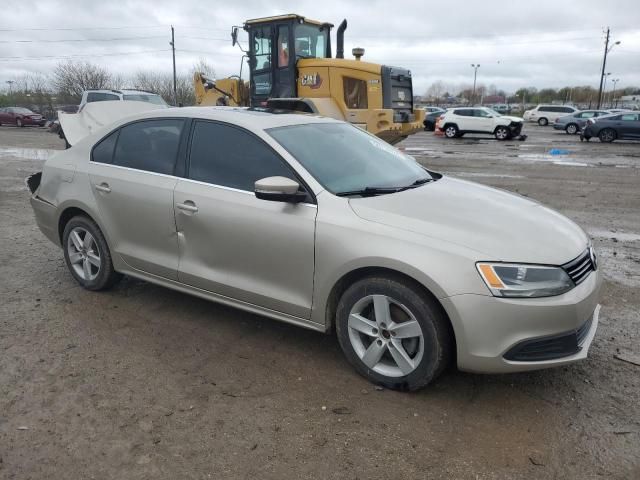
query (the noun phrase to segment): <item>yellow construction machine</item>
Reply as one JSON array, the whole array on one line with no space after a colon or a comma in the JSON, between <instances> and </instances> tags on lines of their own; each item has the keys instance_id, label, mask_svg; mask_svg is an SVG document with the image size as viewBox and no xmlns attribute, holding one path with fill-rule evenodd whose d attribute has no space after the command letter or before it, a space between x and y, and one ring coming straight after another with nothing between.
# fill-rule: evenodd
<instances>
[{"instance_id":1,"label":"yellow construction machine","mask_svg":"<svg viewBox=\"0 0 640 480\"><path fill-rule=\"evenodd\" d=\"M194 77L196 103L203 106L217 105L261 107L308 112L347 121L364 129L393 144L423 129L424 110L414 108L411 72L406 69L370 63L361 60L365 49L353 48L354 59L344 59L344 32L348 24L345 19L337 29L336 56L332 58L330 33L333 25L292 14L247 20L242 27L248 32L249 46L246 51L238 43L238 26L232 29L232 45L238 44L248 59L249 69L249 82L242 81L241 75L215 80L197 72Z\"/></svg>"}]
</instances>

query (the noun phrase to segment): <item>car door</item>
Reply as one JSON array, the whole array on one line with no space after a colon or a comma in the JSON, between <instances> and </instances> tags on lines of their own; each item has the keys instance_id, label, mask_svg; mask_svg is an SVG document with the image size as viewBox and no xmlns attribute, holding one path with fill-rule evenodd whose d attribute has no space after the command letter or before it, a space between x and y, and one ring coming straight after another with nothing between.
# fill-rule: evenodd
<instances>
[{"instance_id":1,"label":"car door","mask_svg":"<svg viewBox=\"0 0 640 480\"><path fill-rule=\"evenodd\" d=\"M137 270L173 280L177 280L178 246L173 209L173 191L177 181L174 171L185 125L185 119L152 119L127 124L111 134L94 147L88 171L91 186L99 211L101 223L110 242L110 246L114 255L119 255L126 264Z\"/></svg>"},{"instance_id":2,"label":"car door","mask_svg":"<svg viewBox=\"0 0 640 480\"><path fill-rule=\"evenodd\" d=\"M199 120L194 121L186 179L178 180L175 190L175 216L180 247L179 281L198 288L247 303L302 318L310 318L313 289L315 222L318 207L310 195L308 202L296 204L261 200L254 196L254 181L271 176L284 176L300 182L292 168L261 139L246 130L224 123Z\"/></svg>"},{"instance_id":3,"label":"car door","mask_svg":"<svg viewBox=\"0 0 640 480\"><path fill-rule=\"evenodd\" d=\"M494 120L490 113L482 109L473 109L473 117L470 117L471 124L472 126L472 130L480 132L488 133L492 133L494 129Z\"/></svg>"},{"instance_id":4,"label":"car door","mask_svg":"<svg viewBox=\"0 0 640 480\"><path fill-rule=\"evenodd\" d=\"M621 114L620 119L616 124L616 129L620 138L631 139L636 139L640 137L640 132L639 130L640 126L638 120L638 114L633 113Z\"/></svg>"}]
</instances>

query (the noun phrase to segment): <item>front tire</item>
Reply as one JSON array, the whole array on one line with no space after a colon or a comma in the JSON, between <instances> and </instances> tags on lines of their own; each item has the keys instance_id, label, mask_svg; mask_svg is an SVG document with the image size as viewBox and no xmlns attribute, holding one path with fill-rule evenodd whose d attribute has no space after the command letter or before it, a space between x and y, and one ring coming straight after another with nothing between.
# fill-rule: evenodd
<instances>
[{"instance_id":1,"label":"front tire","mask_svg":"<svg viewBox=\"0 0 640 480\"><path fill-rule=\"evenodd\" d=\"M497 127L494 133L496 139L500 141L508 140L511 136L510 132L508 128L503 126L498 126L500 127Z\"/></svg>"},{"instance_id":2,"label":"front tire","mask_svg":"<svg viewBox=\"0 0 640 480\"><path fill-rule=\"evenodd\" d=\"M24 123L23 123L22 119L18 118L16 120L16 126L21 128L24 127Z\"/></svg>"},{"instance_id":3,"label":"front tire","mask_svg":"<svg viewBox=\"0 0 640 480\"><path fill-rule=\"evenodd\" d=\"M455 138L459 136L459 130L457 126L455 125L447 125L445 128L444 132L446 137L449 138Z\"/></svg>"},{"instance_id":4,"label":"front tire","mask_svg":"<svg viewBox=\"0 0 640 480\"><path fill-rule=\"evenodd\" d=\"M571 123L572 124L568 124L565 129L566 133L570 135L574 135L578 133L579 129L577 124Z\"/></svg>"},{"instance_id":5,"label":"front tire","mask_svg":"<svg viewBox=\"0 0 640 480\"><path fill-rule=\"evenodd\" d=\"M548 119L543 117L543 118L538 119L538 124L541 126L547 126L548 124Z\"/></svg>"},{"instance_id":6,"label":"front tire","mask_svg":"<svg viewBox=\"0 0 640 480\"><path fill-rule=\"evenodd\" d=\"M601 130L598 135L599 140L604 143L609 143L613 142L616 138L617 136L615 130L614 130L610 128L606 128L602 130Z\"/></svg>"},{"instance_id":7,"label":"front tire","mask_svg":"<svg viewBox=\"0 0 640 480\"><path fill-rule=\"evenodd\" d=\"M411 283L399 278L376 276L365 278L356 282L345 291L338 304L336 314L336 330L339 343L347 359L361 375L373 383L394 390L416 390L425 386L435 379L449 363L453 353L453 343L447 321L439 305Z\"/></svg>"},{"instance_id":8,"label":"front tire","mask_svg":"<svg viewBox=\"0 0 640 480\"><path fill-rule=\"evenodd\" d=\"M65 261L70 272L75 279L83 288L94 291L107 289L111 287L121 279L122 275L114 270L111 254L106 241L98 225L86 216L75 216L65 226L63 234L63 248Z\"/></svg>"}]
</instances>

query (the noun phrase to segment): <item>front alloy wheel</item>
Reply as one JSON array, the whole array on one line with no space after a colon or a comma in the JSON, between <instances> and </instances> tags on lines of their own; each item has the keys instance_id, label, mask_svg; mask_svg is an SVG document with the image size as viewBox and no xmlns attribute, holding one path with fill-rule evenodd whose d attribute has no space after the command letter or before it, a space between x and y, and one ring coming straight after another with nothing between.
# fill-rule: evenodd
<instances>
[{"instance_id":1,"label":"front alloy wheel","mask_svg":"<svg viewBox=\"0 0 640 480\"><path fill-rule=\"evenodd\" d=\"M496 129L495 134L495 138L502 141L508 139L510 135L509 129L503 126L501 126Z\"/></svg>"},{"instance_id":2,"label":"front alloy wheel","mask_svg":"<svg viewBox=\"0 0 640 480\"><path fill-rule=\"evenodd\" d=\"M342 295L336 308L336 333L341 347L347 359L359 373L373 383L397 390L415 390L425 386L438 376L448 364L453 354L453 337L450 326L442 308L422 287L407 279L392 274L388 277L382 276L367 277L354 282Z\"/></svg>"},{"instance_id":3,"label":"front alloy wheel","mask_svg":"<svg viewBox=\"0 0 640 480\"><path fill-rule=\"evenodd\" d=\"M356 354L365 365L375 372L390 377L400 377L412 373L420 362L424 352L424 340L421 327L413 314L403 305L396 300L385 295L368 295L356 303L351 309L348 322L350 343Z\"/></svg>"}]
</instances>

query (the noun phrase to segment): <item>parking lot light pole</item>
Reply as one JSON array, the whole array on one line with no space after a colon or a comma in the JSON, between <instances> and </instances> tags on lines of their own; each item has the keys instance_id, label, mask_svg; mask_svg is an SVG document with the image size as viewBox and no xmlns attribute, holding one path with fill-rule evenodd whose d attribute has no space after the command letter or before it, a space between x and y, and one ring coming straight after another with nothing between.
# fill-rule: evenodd
<instances>
[{"instance_id":1,"label":"parking lot light pole","mask_svg":"<svg viewBox=\"0 0 640 480\"><path fill-rule=\"evenodd\" d=\"M477 76L477 71L480 66L480 64L471 64L471 67L474 68L474 78L473 87L472 100L472 104L475 105L476 82Z\"/></svg>"},{"instance_id":2,"label":"parking lot light pole","mask_svg":"<svg viewBox=\"0 0 640 480\"><path fill-rule=\"evenodd\" d=\"M620 79L616 78L617 79L612 79L613 87L612 93L611 95L610 108L614 108L613 104L615 97L615 95L617 84L618 83ZM617 99L616 101L616 108L617 106Z\"/></svg>"}]
</instances>

